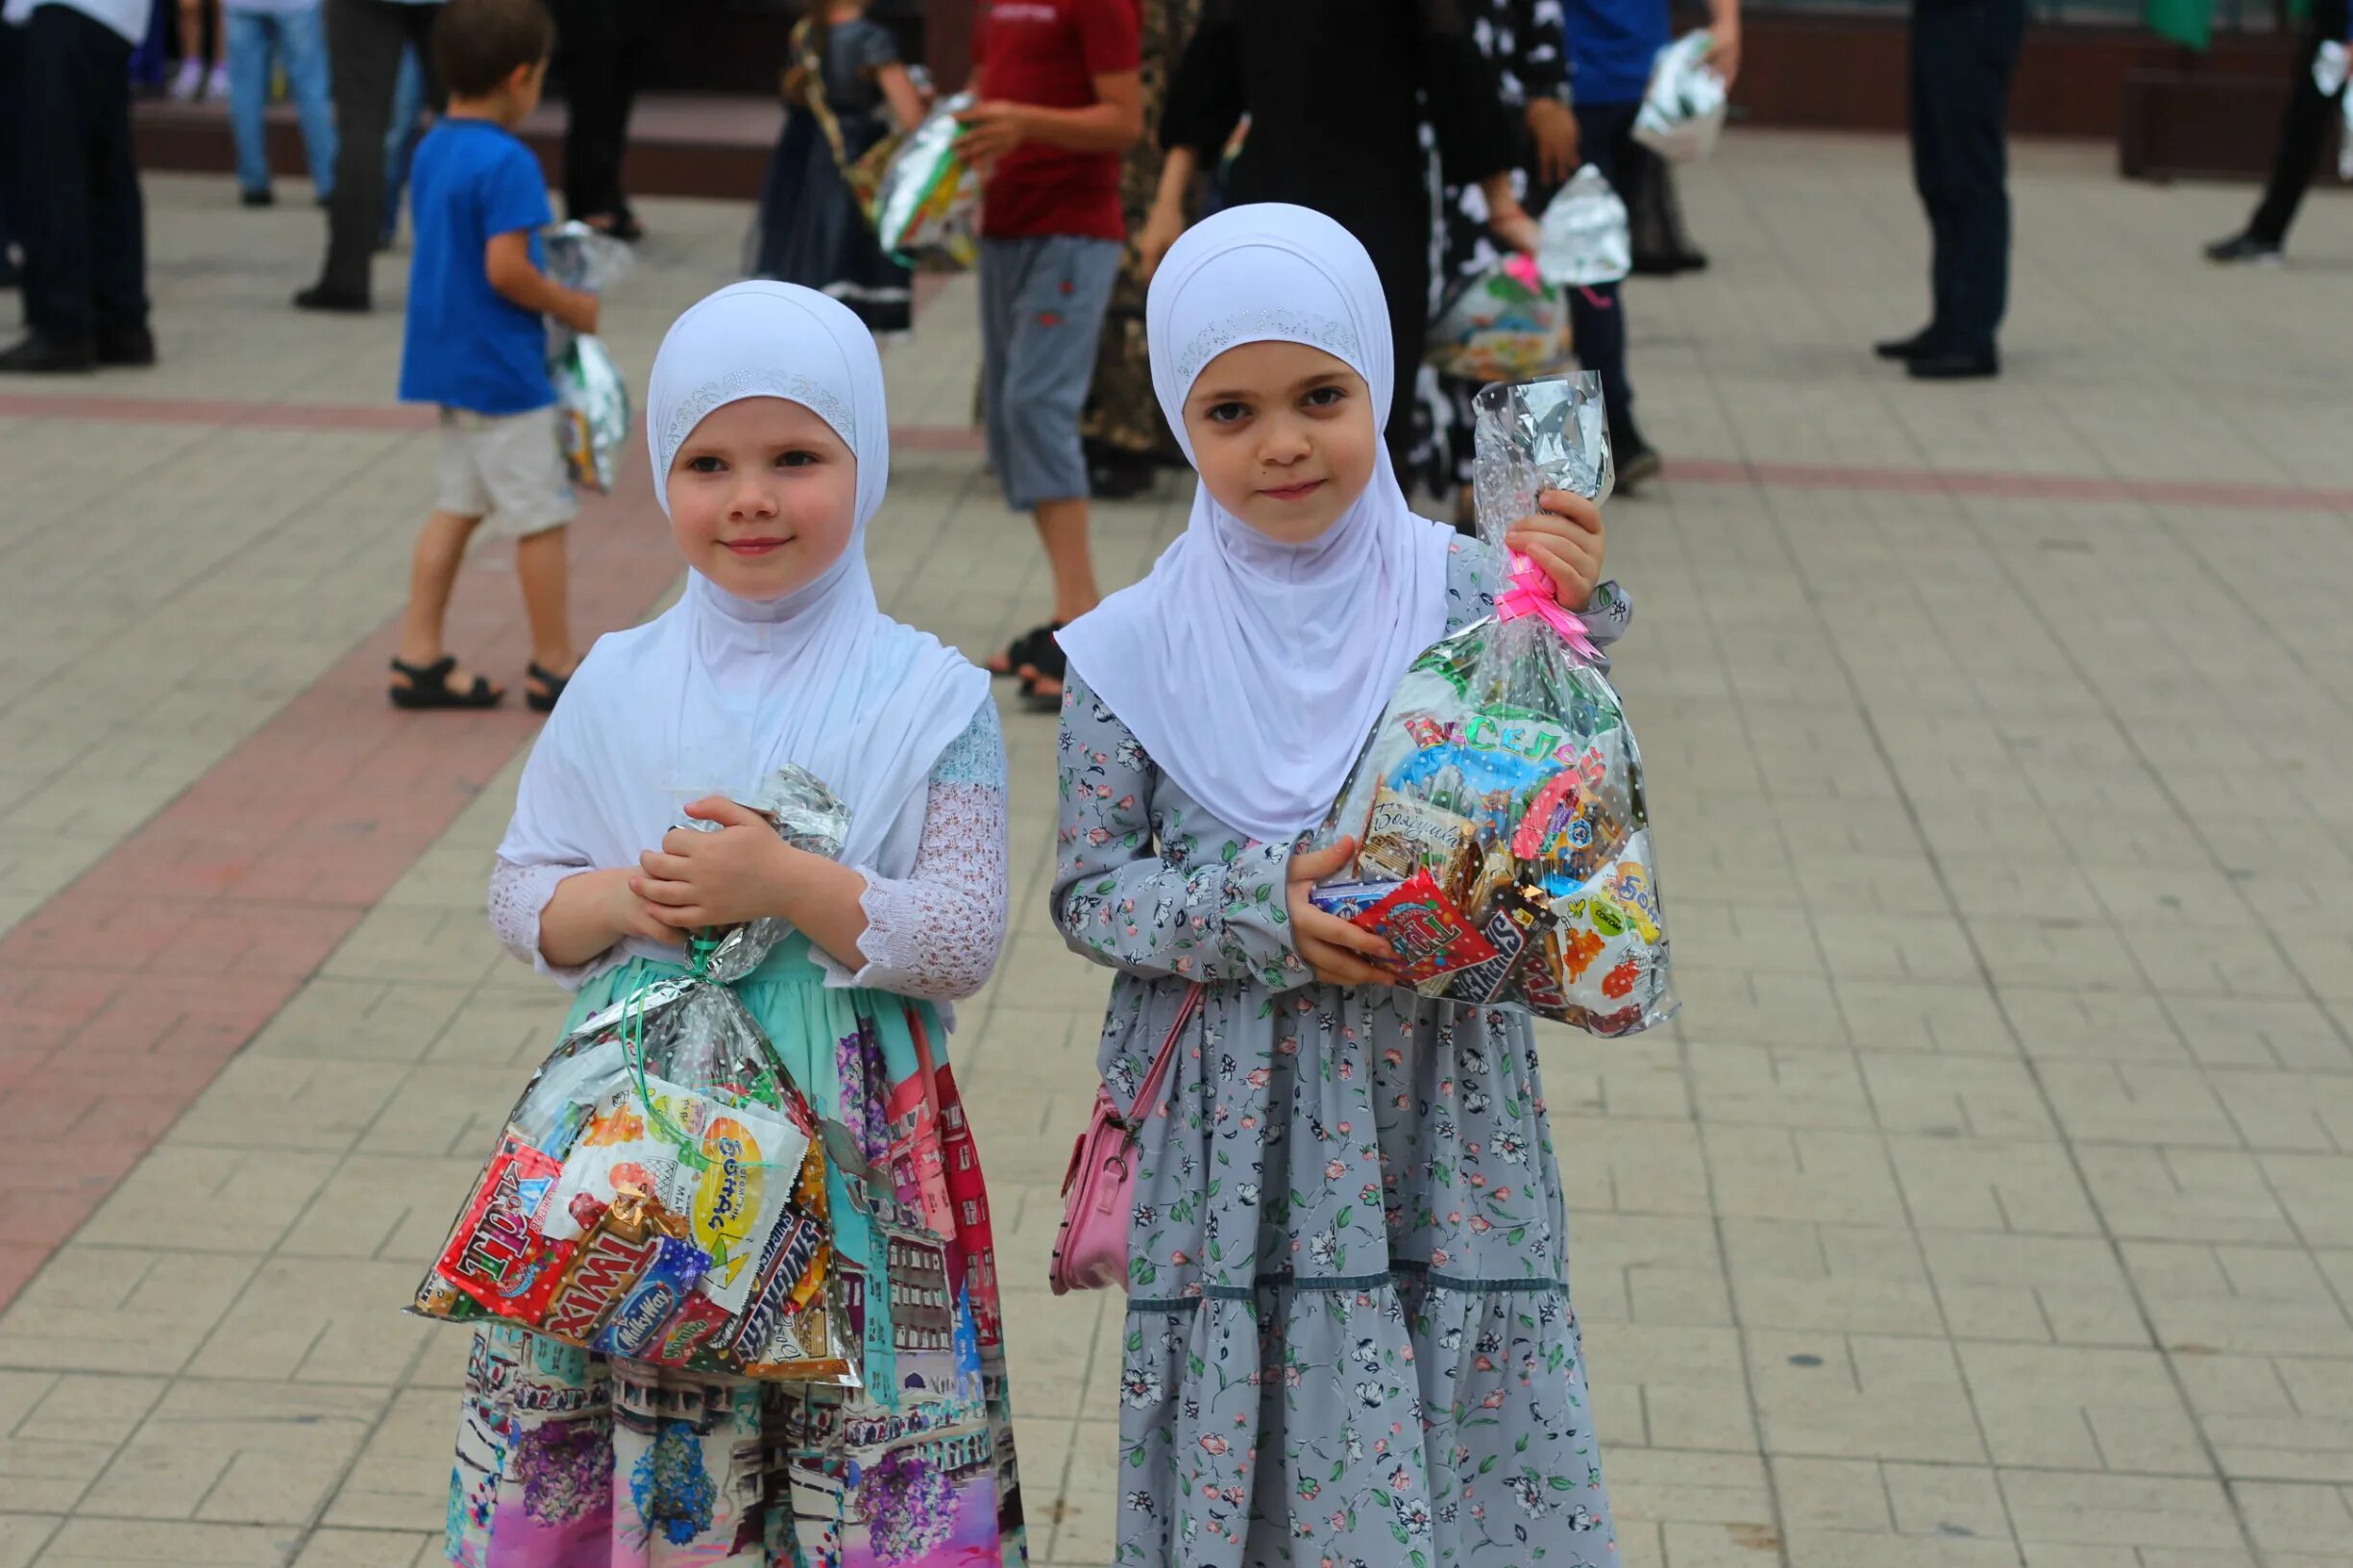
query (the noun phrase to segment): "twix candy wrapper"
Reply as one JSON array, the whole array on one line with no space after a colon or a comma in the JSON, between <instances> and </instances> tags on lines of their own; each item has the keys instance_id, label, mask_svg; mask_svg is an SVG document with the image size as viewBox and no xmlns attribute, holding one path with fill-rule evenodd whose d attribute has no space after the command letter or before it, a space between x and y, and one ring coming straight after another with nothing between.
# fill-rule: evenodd
<instances>
[{"instance_id":1,"label":"twix candy wrapper","mask_svg":"<svg viewBox=\"0 0 2353 1568\"><path fill-rule=\"evenodd\" d=\"M551 1293L540 1323L542 1333L584 1347L590 1344L597 1329L652 1263L664 1238L683 1239L686 1226L656 1200L639 1193L624 1193L596 1213L575 1244L569 1266Z\"/></svg>"}]
</instances>

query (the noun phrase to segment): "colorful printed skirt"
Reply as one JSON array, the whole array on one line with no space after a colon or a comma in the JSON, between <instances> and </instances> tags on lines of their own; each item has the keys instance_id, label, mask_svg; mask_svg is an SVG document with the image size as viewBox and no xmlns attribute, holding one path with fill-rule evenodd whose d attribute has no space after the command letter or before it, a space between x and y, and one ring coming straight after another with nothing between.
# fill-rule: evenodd
<instances>
[{"instance_id":1,"label":"colorful printed skirt","mask_svg":"<svg viewBox=\"0 0 2353 1568\"><path fill-rule=\"evenodd\" d=\"M814 1106L857 1136L871 1172L888 1174L895 1202L870 1184L866 1204L834 1206L836 1257L866 1384L853 1389L756 1382L610 1360L506 1324L478 1328L468 1366L447 1524L447 1556L466 1568L1013 1568L1026 1561L987 1195L970 1132L944 1053L945 1031L929 1004L878 992L827 989L797 937L736 989ZM582 989L566 1027L669 969L639 961Z\"/></svg>"}]
</instances>

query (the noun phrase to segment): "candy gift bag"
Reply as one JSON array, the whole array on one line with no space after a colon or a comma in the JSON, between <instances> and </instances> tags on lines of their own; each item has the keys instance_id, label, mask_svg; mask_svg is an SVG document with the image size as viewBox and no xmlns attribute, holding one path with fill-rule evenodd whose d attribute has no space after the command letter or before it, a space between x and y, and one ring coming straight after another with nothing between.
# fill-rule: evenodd
<instances>
[{"instance_id":1,"label":"candy gift bag","mask_svg":"<svg viewBox=\"0 0 2353 1568\"><path fill-rule=\"evenodd\" d=\"M832 1286L826 1164L836 1148L730 984L753 972L791 929L784 921L765 920L694 934L685 975L656 980L581 1022L561 1040L524 1090L412 1306L419 1314L453 1321L500 1318L578 1347L654 1365L847 1386L859 1383L853 1342ZM847 810L806 772L787 767L755 805L797 845L830 855L844 843Z\"/></svg>"},{"instance_id":2,"label":"candy gift bag","mask_svg":"<svg viewBox=\"0 0 2353 1568\"><path fill-rule=\"evenodd\" d=\"M1549 578L1528 558L1510 555L1495 614L1437 643L1409 668L1315 840L1322 845L1352 836L1359 845L1354 865L1311 894L1316 905L1385 938L1400 980L1431 997L1525 1010L1603 1036L1628 1035L1673 1014L1667 934L1635 739L1581 622L1553 600ZM1597 377L1484 387L1475 401L1475 482L1481 536L1498 546L1510 524L1533 512L1538 490L1562 489L1604 500L1612 475Z\"/></svg>"},{"instance_id":3,"label":"candy gift bag","mask_svg":"<svg viewBox=\"0 0 2353 1568\"><path fill-rule=\"evenodd\" d=\"M600 338L556 327L551 331L551 376L556 391L556 439L573 483L599 494L611 494L630 434L630 401L626 385ZM550 231L545 243L550 277L565 286L600 295L627 269L632 257L625 244L575 219Z\"/></svg>"},{"instance_id":4,"label":"candy gift bag","mask_svg":"<svg viewBox=\"0 0 2353 1568\"><path fill-rule=\"evenodd\" d=\"M882 251L908 265L929 259L962 267L969 267L978 254L975 231L980 196L980 177L954 149L962 128L957 116L978 101L967 92L941 101L904 139L883 173L874 200L872 217Z\"/></svg>"},{"instance_id":5,"label":"candy gift bag","mask_svg":"<svg viewBox=\"0 0 2353 1568\"><path fill-rule=\"evenodd\" d=\"M1728 111L1728 87L1723 76L1707 59L1712 39L1704 30L1687 34L1659 51L1632 132L1633 138L1672 162L1692 162L1703 157L1712 149Z\"/></svg>"}]
</instances>

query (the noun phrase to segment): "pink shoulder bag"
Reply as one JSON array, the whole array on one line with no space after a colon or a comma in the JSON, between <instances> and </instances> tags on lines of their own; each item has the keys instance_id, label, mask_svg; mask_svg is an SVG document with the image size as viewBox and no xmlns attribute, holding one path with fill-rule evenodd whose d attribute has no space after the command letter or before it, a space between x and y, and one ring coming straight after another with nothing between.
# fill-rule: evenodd
<instances>
[{"instance_id":1,"label":"pink shoulder bag","mask_svg":"<svg viewBox=\"0 0 2353 1568\"><path fill-rule=\"evenodd\" d=\"M1062 1188L1065 1210L1050 1262L1049 1284L1056 1296L1076 1289L1127 1287L1129 1226L1133 1204L1133 1171L1131 1157L1141 1119L1155 1109L1180 1037L1199 1004L1203 987L1197 983L1189 990L1156 1059L1126 1114L1119 1112L1107 1087L1100 1085L1088 1128L1078 1137Z\"/></svg>"}]
</instances>

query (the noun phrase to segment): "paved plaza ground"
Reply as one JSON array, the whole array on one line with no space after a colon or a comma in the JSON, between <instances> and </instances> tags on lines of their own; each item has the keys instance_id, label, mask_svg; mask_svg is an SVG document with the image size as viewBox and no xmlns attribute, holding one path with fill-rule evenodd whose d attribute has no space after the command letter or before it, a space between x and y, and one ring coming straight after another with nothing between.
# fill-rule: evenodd
<instances>
[{"instance_id":1,"label":"paved plaza ground","mask_svg":"<svg viewBox=\"0 0 2353 1568\"><path fill-rule=\"evenodd\" d=\"M2243 216L2244 190L2120 184L2103 149L2020 150L2016 302L2000 384L1918 388L1868 357L1868 342L1921 324L1925 239L1897 142L1748 134L1684 182L1710 273L1628 288L1642 414L1670 478L1610 510L1610 564L1640 605L1617 670L1646 749L1685 1011L1674 1027L1618 1042L1546 1032L1544 1069L1574 1214L1573 1284L1629 1568L2347 1568L2353 1561L2353 200L2316 196L2287 271L2216 274L2195 248ZM395 716L380 695L412 530L431 499L430 422L392 404L400 317L306 318L283 304L316 263L320 223L303 202L247 213L226 179L148 182L160 369L0 390L0 1563L373 1567L436 1562L465 1334L399 1313L562 1001L495 947L481 911L484 875L533 726L527 716ZM1049 926L1053 729L1010 714L1017 916L1001 968L954 1045L993 1190L1035 1559L1102 1568L1112 1550L1118 1301L1043 1290L1058 1177L1087 1104L1105 972L1068 954ZM887 357L898 451L874 567L888 607L979 654L1046 605L1028 526L999 505L966 426L976 344L969 282L956 280ZM736 265L745 208L654 201L643 262L606 306L611 346L640 385L663 328ZM578 526L578 604L589 630L625 625L662 603L676 575L637 452L627 484ZM512 680L525 656L507 557L490 550L463 578L454 645ZM1128 581L1184 521L1188 485L1100 512L1106 575Z\"/></svg>"}]
</instances>

